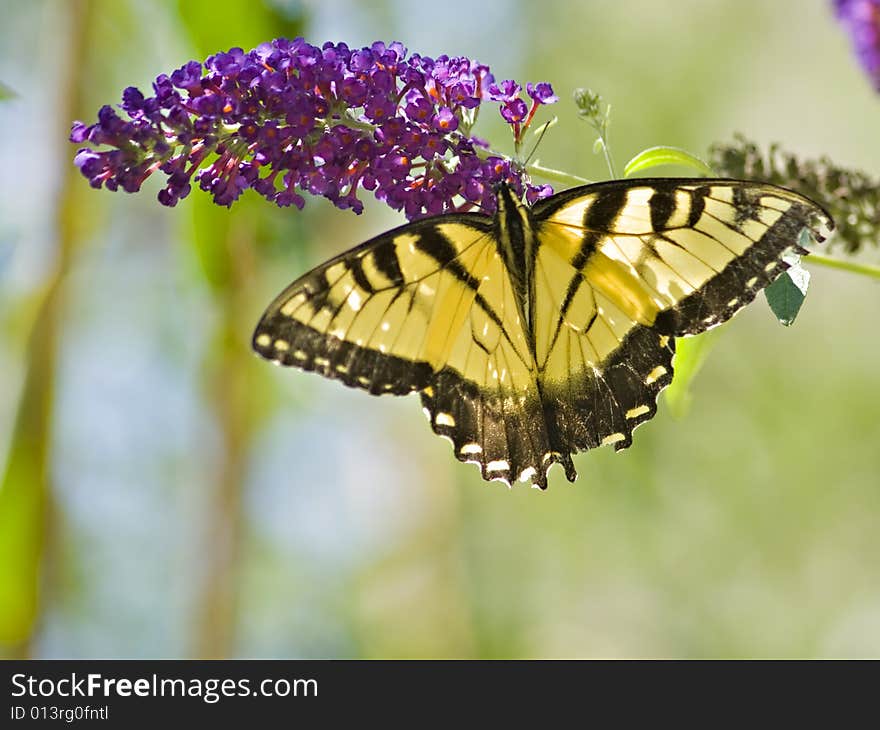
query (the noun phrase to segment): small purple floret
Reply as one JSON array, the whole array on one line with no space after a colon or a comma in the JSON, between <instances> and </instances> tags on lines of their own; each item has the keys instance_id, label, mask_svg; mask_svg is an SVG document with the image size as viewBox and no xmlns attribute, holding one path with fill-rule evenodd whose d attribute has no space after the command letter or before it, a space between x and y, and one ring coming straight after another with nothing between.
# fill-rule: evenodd
<instances>
[{"instance_id":1,"label":"small purple floret","mask_svg":"<svg viewBox=\"0 0 880 730\"><path fill-rule=\"evenodd\" d=\"M171 82L175 87L187 90L191 95L199 93L201 89L202 67L201 63L194 61L190 61L182 67L173 72L170 78Z\"/></svg>"},{"instance_id":2,"label":"small purple floret","mask_svg":"<svg viewBox=\"0 0 880 730\"><path fill-rule=\"evenodd\" d=\"M489 88L489 98L494 101L505 102L510 103L519 98L521 91L521 86L512 80L505 80L498 84L492 84Z\"/></svg>"},{"instance_id":3,"label":"small purple floret","mask_svg":"<svg viewBox=\"0 0 880 730\"><path fill-rule=\"evenodd\" d=\"M520 98L516 98L511 101L504 103L501 108L501 116L509 123L514 124L522 122L527 116L528 112L528 107L524 101Z\"/></svg>"},{"instance_id":4,"label":"small purple floret","mask_svg":"<svg viewBox=\"0 0 880 730\"><path fill-rule=\"evenodd\" d=\"M545 82L535 84L527 83L527 93L532 99L540 104L551 104L557 102L558 98L554 93L550 84Z\"/></svg>"}]
</instances>

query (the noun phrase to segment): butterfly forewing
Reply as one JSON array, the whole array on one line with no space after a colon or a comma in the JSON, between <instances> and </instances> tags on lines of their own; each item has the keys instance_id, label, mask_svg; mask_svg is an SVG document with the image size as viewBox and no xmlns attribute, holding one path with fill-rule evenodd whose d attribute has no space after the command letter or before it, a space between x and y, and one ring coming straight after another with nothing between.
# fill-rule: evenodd
<instances>
[{"instance_id":1,"label":"butterfly forewing","mask_svg":"<svg viewBox=\"0 0 880 730\"><path fill-rule=\"evenodd\" d=\"M821 208L799 194L772 185L728 180L702 180L651 179L603 183L563 193L536 207L534 214L539 223L539 237L553 242L559 254L587 276L592 271L591 282L633 305L643 324L653 324L651 308L661 321L656 325L671 335L697 334L728 319L787 268L781 254L796 248L800 231L810 229L817 240L824 240L833 224Z\"/></svg>"},{"instance_id":2,"label":"butterfly forewing","mask_svg":"<svg viewBox=\"0 0 880 730\"><path fill-rule=\"evenodd\" d=\"M463 223L448 220L442 226L455 228L457 235L453 243L435 224L415 224L384 234L328 262L295 281L269 307L255 330L253 342L255 350L266 358L312 371L377 394L386 393L403 394L425 388L451 349L450 331L462 326L475 302L476 290L471 281L461 279L462 272L480 268L486 250L494 247L480 218Z\"/></svg>"},{"instance_id":3,"label":"butterfly forewing","mask_svg":"<svg viewBox=\"0 0 880 730\"><path fill-rule=\"evenodd\" d=\"M487 216L446 216L409 225L379 237L313 270L289 286L270 306L257 327L253 341L256 352L269 359L319 373L375 394L419 391L433 430L451 440L458 459L478 463L485 479L515 480L544 458L549 450L531 352L516 297Z\"/></svg>"}]
</instances>

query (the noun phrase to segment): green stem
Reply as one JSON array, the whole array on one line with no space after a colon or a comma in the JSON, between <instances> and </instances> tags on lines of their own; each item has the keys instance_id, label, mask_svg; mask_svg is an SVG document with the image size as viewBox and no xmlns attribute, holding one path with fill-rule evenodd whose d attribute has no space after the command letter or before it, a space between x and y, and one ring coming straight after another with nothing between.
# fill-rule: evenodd
<instances>
[{"instance_id":1,"label":"green stem","mask_svg":"<svg viewBox=\"0 0 880 730\"><path fill-rule=\"evenodd\" d=\"M544 167L537 161L527 166L528 172L550 180L572 185L583 185L593 183L591 180L555 169Z\"/></svg>"},{"instance_id":2,"label":"green stem","mask_svg":"<svg viewBox=\"0 0 880 730\"><path fill-rule=\"evenodd\" d=\"M556 169L546 167L540 164L539 159L526 166L527 173L531 174L568 185L576 186L590 184L595 181ZM497 152L493 150L486 150L479 148L475 152L480 159L486 159L492 156L504 157L503 153Z\"/></svg>"},{"instance_id":3,"label":"green stem","mask_svg":"<svg viewBox=\"0 0 880 730\"><path fill-rule=\"evenodd\" d=\"M880 266L873 265L837 259L819 254L811 253L805 258L808 262L835 269L843 270L859 274L880 280Z\"/></svg>"},{"instance_id":4,"label":"green stem","mask_svg":"<svg viewBox=\"0 0 880 730\"><path fill-rule=\"evenodd\" d=\"M602 144L602 148L611 178L615 180L616 176L614 165L610 153L609 147L604 129L602 129L600 133L600 139Z\"/></svg>"},{"instance_id":5,"label":"green stem","mask_svg":"<svg viewBox=\"0 0 880 730\"><path fill-rule=\"evenodd\" d=\"M334 123L339 123L351 129L371 134L377 129L373 124L356 119L351 112L343 108L339 116L339 120L334 120Z\"/></svg>"}]
</instances>

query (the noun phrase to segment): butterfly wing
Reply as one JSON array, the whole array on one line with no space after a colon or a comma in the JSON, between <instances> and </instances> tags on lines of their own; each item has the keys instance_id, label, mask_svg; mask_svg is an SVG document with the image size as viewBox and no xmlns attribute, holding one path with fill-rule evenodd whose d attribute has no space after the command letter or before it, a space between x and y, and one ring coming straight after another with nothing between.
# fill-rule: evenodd
<instances>
[{"instance_id":1,"label":"butterfly wing","mask_svg":"<svg viewBox=\"0 0 880 730\"><path fill-rule=\"evenodd\" d=\"M253 347L260 355L276 362L313 371L374 394L419 392L433 430L451 440L458 460L478 463L484 478L510 482L539 464L550 450L534 373L534 363L523 326L523 315L494 236L491 219L477 214L443 216L406 225L380 236L316 268L290 285L269 307L254 332Z\"/></svg>"},{"instance_id":2,"label":"butterfly wing","mask_svg":"<svg viewBox=\"0 0 880 730\"><path fill-rule=\"evenodd\" d=\"M538 244L535 266L534 323L537 370L552 449L576 451L612 443L618 450L631 445L633 428L655 415L657 394L672 380L675 336L696 334L729 319L788 267L781 256L797 246L799 235L807 227L820 242L833 225L829 216L811 201L791 191L769 185L725 180L647 179L604 183L564 192L534 207Z\"/></svg>"}]
</instances>

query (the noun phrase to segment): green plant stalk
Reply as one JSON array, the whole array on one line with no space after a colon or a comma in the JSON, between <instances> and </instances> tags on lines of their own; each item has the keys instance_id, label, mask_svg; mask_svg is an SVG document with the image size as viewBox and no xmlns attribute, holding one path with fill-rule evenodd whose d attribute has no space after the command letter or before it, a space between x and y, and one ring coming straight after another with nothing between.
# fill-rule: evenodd
<instances>
[{"instance_id":1,"label":"green plant stalk","mask_svg":"<svg viewBox=\"0 0 880 730\"><path fill-rule=\"evenodd\" d=\"M220 445L215 455L209 500L204 512L205 518L201 547L204 558L201 562L201 578L196 597L192 651L195 657L213 659L228 658L234 650L243 523L242 500L248 451L250 446L251 422L246 376L251 358L250 352L242 344L240 334L243 330L241 312L246 311L242 299L243 288L236 282L217 292L215 300L222 311L222 320L214 334L215 344L210 348L211 362L206 368L206 397L220 436ZM233 267L241 260L233 254Z\"/></svg>"},{"instance_id":2,"label":"green plant stalk","mask_svg":"<svg viewBox=\"0 0 880 730\"><path fill-rule=\"evenodd\" d=\"M804 258L808 262L829 268L847 271L880 280L880 266L865 264L857 262L838 259L820 254L810 253Z\"/></svg>"},{"instance_id":3,"label":"green plant stalk","mask_svg":"<svg viewBox=\"0 0 880 730\"><path fill-rule=\"evenodd\" d=\"M527 171L532 174L551 180L571 185L581 185L590 184L594 181L559 170L545 167L538 162L540 161L536 161L527 166Z\"/></svg>"},{"instance_id":4,"label":"green plant stalk","mask_svg":"<svg viewBox=\"0 0 880 730\"><path fill-rule=\"evenodd\" d=\"M611 157L609 146L607 141L605 129L603 124L603 128L599 132L599 138L607 166L609 170L610 177L613 179L617 177L613 161Z\"/></svg>"},{"instance_id":5,"label":"green plant stalk","mask_svg":"<svg viewBox=\"0 0 880 730\"><path fill-rule=\"evenodd\" d=\"M56 268L49 274L32 326L27 347L24 380L6 461L0 482L0 657L28 657L38 623L42 596L47 589L45 570L51 544L51 433L55 407L54 391L61 326L66 308L64 304L66 277L79 244L79 197L82 191L80 176L72 164L64 166L57 194L50 207L57 246ZM57 137L61 138L81 106L82 87L75 82L75 70L86 66L89 44L90 17L93 9L90 0L77 0L62 7L66 17L61 22L68 38L65 57L56 65L65 70L55 92L58 97Z\"/></svg>"},{"instance_id":6,"label":"green plant stalk","mask_svg":"<svg viewBox=\"0 0 880 730\"><path fill-rule=\"evenodd\" d=\"M27 349L24 381L0 487L0 658L27 658L30 653L30 646L39 614L42 568L48 533L48 507L50 490L48 440L53 414L53 396L58 344L58 324L63 285L62 276L55 274L48 285L34 322Z\"/></svg>"}]
</instances>

